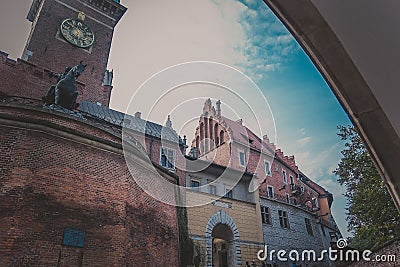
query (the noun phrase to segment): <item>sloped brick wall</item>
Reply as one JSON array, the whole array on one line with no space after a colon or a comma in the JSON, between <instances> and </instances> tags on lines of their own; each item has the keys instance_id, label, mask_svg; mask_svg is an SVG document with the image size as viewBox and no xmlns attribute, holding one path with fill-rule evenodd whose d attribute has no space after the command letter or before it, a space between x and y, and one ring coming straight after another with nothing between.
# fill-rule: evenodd
<instances>
[{"instance_id":1,"label":"sloped brick wall","mask_svg":"<svg viewBox=\"0 0 400 267\"><path fill-rule=\"evenodd\" d=\"M29 114L36 114L31 111L25 114L19 114L17 120L11 122L3 117L0 121L0 174L0 266L60 266L174 266L178 266L178 234L176 208L156 201L145 193L137 186L128 170L122 153L118 153L118 149L107 149L86 141L82 136L75 139L63 134L50 133L38 123L34 128L31 124L18 122L22 116L29 120ZM62 246L64 227L85 230L86 236L83 248ZM70 119L68 124L78 133L88 127L83 121ZM90 135L105 139L105 132L92 127ZM134 175L146 175L146 171L139 163ZM57 121L57 116L45 113L50 120ZM6 114L6 108L2 108L1 114ZM108 136L108 141L114 141L114 137Z\"/></svg>"}]
</instances>

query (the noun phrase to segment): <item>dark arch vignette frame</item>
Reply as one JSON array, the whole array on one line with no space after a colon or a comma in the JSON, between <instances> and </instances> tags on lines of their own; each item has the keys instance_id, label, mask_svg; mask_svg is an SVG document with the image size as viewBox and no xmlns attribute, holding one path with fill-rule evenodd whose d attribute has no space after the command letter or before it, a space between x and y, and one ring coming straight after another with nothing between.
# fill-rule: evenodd
<instances>
[{"instance_id":1,"label":"dark arch vignette frame","mask_svg":"<svg viewBox=\"0 0 400 267\"><path fill-rule=\"evenodd\" d=\"M400 212L400 165L394 160L400 153L400 139L385 113L373 94L371 89L333 31L329 26L311 0L262 0L271 9L291 33L319 71L359 132L377 167L397 207Z\"/></svg>"}]
</instances>

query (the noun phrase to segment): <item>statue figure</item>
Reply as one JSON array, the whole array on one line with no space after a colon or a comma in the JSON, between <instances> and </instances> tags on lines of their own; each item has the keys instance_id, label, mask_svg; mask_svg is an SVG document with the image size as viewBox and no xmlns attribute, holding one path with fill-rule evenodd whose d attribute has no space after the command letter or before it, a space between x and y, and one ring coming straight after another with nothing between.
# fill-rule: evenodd
<instances>
[{"instance_id":1,"label":"statue figure","mask_svg":"<svg viewBox=\"0 0 400 267\"><path fill-rule=\"evenodd\" d=\"M64 74L57 74L51 73L52 76L58 78L57 84L49 89L47 93L43 98L45 105L56 105L71 110L75 109L79 104L76 103L78 92L76 88L76 80L82 73L87 65L83 65L81 60L79 64L73 67L66 67Z\"/></svg>"},{"instance_id":2,"label":"statue figure","mask_svg":"<svg viewBox=\"0 0 400 267\"><path fill-rule=\"evenodd\" d=\"M55 89L56 85L52 85L47 92L45 96L42 97L42 98L44 102L44 106L48 106L54 104L55 98ZM71 67L66 67L64 73L58 73L50 72L48 76L53 77L57 78L57 83L68 74L68 72L73 68Z\"/></svg>"}]
</instances>

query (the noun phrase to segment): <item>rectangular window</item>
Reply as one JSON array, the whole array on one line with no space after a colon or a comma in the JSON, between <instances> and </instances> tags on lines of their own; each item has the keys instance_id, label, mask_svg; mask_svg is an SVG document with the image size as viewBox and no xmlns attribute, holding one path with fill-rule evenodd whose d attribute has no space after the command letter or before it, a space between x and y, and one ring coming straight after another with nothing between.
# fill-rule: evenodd
<instances>
[{"instance_id":1,"label":"rectangular window","mask_svg":"<svg viewBox=\"0 0 400 267\"><path fill-rule=\"evenodd\" d=\"M305 223L307 231L309 235L313 236L313 231L311 223L311 220L307 218L305 218Z\"/></svg>"},{"instance_id":2,"label":"rectangular window","mask_svg":"<svg viewBox=\"0 0 400 267\"><path fill-rule=\"evenodd\" d=\"M209 193L213 195L214 195L218 194L216 192L216 186L214 185L209 185Z\"/></svg>"},{"instance_id":3,"label":"rectangular window","mask_svg":"<svg viewBox=\"0 0 400 267\"><path fill-rule=\"evenodd\" d=\"M264 224L272 224L271 220L269 207L261 206L261 210L262 222Z\"/></svg>"},{"instance_id":4,"label":"rectangular window","mask_svg":"<svg viewBox=\"0 0 400 267\"><path fill-rule=\"evenodd\" d=\"M274 188L271 186L267 186L267 196L270 198L274 198Z\"/></svg>"},{"instance_id":5,"label":"rectangular window","mask_svg":"<svg viewBox=\"0 0 400 267\"><path fill-rule=\"evenodd\" d=\"M304 186L301 186L301 192L304 193Z\"/></svg>"},{"instance_id":6,"label":"rectangular window","mask_svg":"<svg viewBox=\"0 0 400 267\"><path fill-rule=\"evenodd\" d=\"M286 171L284 170L282 171L283 181L286 185L287 184L287 180Z\"/></svg>"},{"instance_id":7,"label":"rectangular window","mask_svg":"<svg viewBox=\"0 0 400 267\"><path fill-rule=\"evenodd\" d=\"M271 169L270 162L266 161L264 161L264 163L265 171L266 175L271 175Z\"/></svg>"},{"instance_id":8,"label":"rectangular window","mask_svg":"<svg viewBox=\"0 0 400 267\"><path fill-rule=\"evenodd\" d=\"M239 151L239 162L240 166L246 166L246 155L244 151Z\"/></svg>"},{"instance_id":9,"label":"rectangular window","mask_svg":"<svg viewBox=\"0 0 400 267\"><path fill-rule=\"evenodd\" d=\"M312 198L313 205L316 209L317 208L319 207L317 198Z\"/></svg>"},{"instance_id":10,"label":"rectangular window","mask_svg":"<svg viewBox=\"0 0 400 267\"><path fill-rule=\"evenodd\" d=\"M278 172L279 172L279 166L277 164L275 167L275 171Z\"/></svg>"},{"instance_id":11,"label":"rectangular window","mask_svg":"<svg viewBox=\"0 0 400 267\"><path fill-rule=\"evenodd\" d=\"M294 185L294 179L292 175L290 175L290 181L291 185Z\"/></svg>"},{"instance_id":12,"label":"rectangular window","mask_svg":"<svg viewBox=\"0 0 400 267\"><path fill-rule=\"evenodd\" d=\"M290 197L288 193L286 193L286 202L289 203L290 203Z\"/></svg>"},{"instance_id":13,"label":"rectangular window","mask_svg":"<svg viewBox=\"0 0 400 267\"><path fill-rule=\"evenodd\" d=\"M161 148L161 153L160 162L161 166L162 166L169 169L175 169L175 150L166 148Z\"/></svg>"},{"instance_id":14,"label":"rectangular window","mask_svg":"<svg viewBox=\"0 0 400 267\"><path fill-rule=\"evenodd\" d=\"M233 198L233 194L232 189L230 189L226 188L225 191L225 197L228 198L232 199Z\"/></svg>"},{"instance_id":15,"label":"rectangular window","mask_svg":"<svg viewBox=\"0 0 400 267\"><path fill-rule=\"evenodd\" d=\"M201 184L200 181L195 180L191 180L191 188L196 191L199 191L199 188Z\"/></svg>"},{"instance_id":16,"label":"rectangular window","mask_svg":"<svg viewBox=\"0 0 400 267\"><path fill-rule=\"evenodd\" d=\"M280 226L283 228L289 228L289 224L287 212L288 211L278 210L279 220L280 222Z\"/></svg>"}]
</instances>

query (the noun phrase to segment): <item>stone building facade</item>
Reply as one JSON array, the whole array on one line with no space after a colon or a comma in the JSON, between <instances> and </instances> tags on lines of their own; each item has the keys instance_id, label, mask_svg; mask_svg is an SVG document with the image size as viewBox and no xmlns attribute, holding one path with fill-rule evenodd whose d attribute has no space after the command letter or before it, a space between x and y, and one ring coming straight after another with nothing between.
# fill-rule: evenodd
<instances>
[{"instance_id":1,"label":"stone building facade","mask_svg":"<svg viewBox=\"0 0 400 267\"><path fill-rule=\"evenodd\" d=\"M253 175L249 173L241 173L236 170L227 168L213 163L202 171L190 172L186 172L186 183L189 188L186 193L186 199L188 218L188 227L190 232L190 236L196 243L196 254L200 262L198 266L213 266L217 267L230 266L239 266L243 263L255 260L258 251L263 248L263 237L261 227L261 215L258 203L258 190L252 193L248 193L248 188L253 180ZM236 183L232 181L235 176L241 179Z\"/></svg>"},{"instance_id":2,"label":"stone building facade","mask_svg":"<svg viewBox=\"0 0 400 267\"><path fill-rule=\"evenodd\" d=\"M190 194L202 194L203 198L215 199L219 196L223 202L242 201L257 204L253 209L262 216L252 217L244 215L247 223L238 227L239 231L256 233L257 238L253 238L244 242L252 245L245 257L241 250L237 250L242 260L239 264L251 263L254 259L256 264L262 265L256 258L258 247L266 245L276 251L284 249L288 252L296 248L300 253L305 250L315 250L317 254L328 248L342 236L335 223L330 210L333 199L332 195L301 172L296 164L294 156L287 156L270 141L267 136L260 138L249 129L243 125L242 120L234 121L222 115L221 102L217 100L215 108L209 98L204 105L195 134L191 156L196 156L199 160L210 163L210 168L217 165L226 170L232 170L229 175L221 176L213 170L213 177L193 176L187 173L187 184L195 188ZM189 216L189 229L194 240L207 240L206 222L215 211L215 205L201 207L202 211ZM279 260L275 257L266 260L266 264L271 264L277 263L281 266L291 266L292 262ZM208 257L207 251L205 261L207 267L215 263L214 257ZM327 259L322 262L318 262L318 266L331 266L335 265ZM228 207L220 208L220 212L230 214L236 212ZM299 261L305 266L314 266L315 262L311 260ZM249 208L244 213L252 214ZM201 185L201 191L196 188ZM231 216L232 222L236 220ZM225 225L222 221L218 224ZM231 178L231 184L227 182Z\"/></svg>"}]
</instances>

